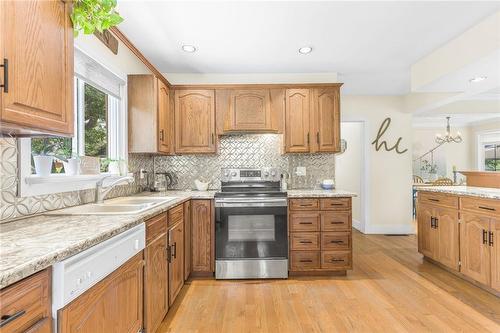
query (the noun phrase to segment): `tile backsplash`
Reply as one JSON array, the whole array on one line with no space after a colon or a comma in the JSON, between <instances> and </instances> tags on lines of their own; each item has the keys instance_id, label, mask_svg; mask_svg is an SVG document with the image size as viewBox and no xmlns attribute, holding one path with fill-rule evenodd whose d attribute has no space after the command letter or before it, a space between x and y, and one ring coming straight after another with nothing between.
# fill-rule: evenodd
<instances>
[{"instance_id":1,"label":"tile backsplash","mask_svg":"<svg viewBox=\"0 0 500 333\"><path fill-rule=\"evenodd\" d=\"M158 156L154 158L155 171L171 171L177 177L177 183L172 188L177 189L194 189L194 179L210 181L209 188L214 189L220 188L220 168L245 168L276 167L290 175L289 187L294 188L311 188L318 187L321 180L328 178L334 178L335 170L335 156L331 154L281 154L282 135L272 134L246 134L244 135L229 135L220 137L219 151L218 155L190 155L168 156ZM297 166L306 167L306 176L296 176L294 172Z\"/></svg>"},{"instance_id":2,"label":"tile backsplash","mask_svg":"<svg viewBox=\"0 0 500 333\"><path fill-rule=\"evenodd\" d=\"M289 188L313 188L318 187L321 179L334 178L335 170L335 156L331 154L281 154L282 136L274 134L247 134L225 136L220 138L219 151L217 155L197 155L155 156L139 154L129 154L129 170L134 173L136 180L133 184L129 185L118 186L109 193L109 198L137 193L144 190L147 185L145 181L139 179L139 170L143 169L149 172L153 171L153 163L156 171L169 171L176 176L177 182L171 189L194 189L194 179L210 181L210 189L220 189L220 168L235 168L246 167L250 168L269 167L276 167L290 175ZM0 223L25 216L41 213L51 210L92 202L94 198L94 189L28 197L17 197L18 174L17 159L18 151L16 139L8 138L0 138ZM294 172L298 166L305 167L307 172L306 176L297 176Z\"/></svg>"}]
</instances>

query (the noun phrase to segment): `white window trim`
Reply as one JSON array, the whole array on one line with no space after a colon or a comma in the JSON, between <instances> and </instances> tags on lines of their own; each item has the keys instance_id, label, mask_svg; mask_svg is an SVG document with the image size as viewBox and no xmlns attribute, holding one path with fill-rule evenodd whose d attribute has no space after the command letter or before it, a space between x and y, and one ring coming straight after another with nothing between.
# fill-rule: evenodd
<instances>
[{"instance_id":1,"label":"white window trim","mask_svg":"<svg viewBox=\"0 0 500 333\"><path fill-rule=\"evenodd\" d=\"M18 140L18 181L17 196L23 197L50 194L83 190L95 188L96 182L106 177L104 184L114 181L118 176L107 173L103 173L94 175L75 175L71 176L62 174L55 174L45 177L38 176L31 173L31 138L22 138ZM126 96L127 86L124 85L120 87L121 98L114 103L113 108L108 111L108 123L115 120L115 137L111 138L108 133L108 143L113 142L110 140L118 141L118 149L108 149L108 157L123 160L128 166L127 109L127 101ZM78 103L84 104L82 100L78 100L76 91L79 87L78 81L83 86L83 79L75 80L75 110L78 110ZM83 143L83 140L73 140L73 151L83 152L83 147L77 147L76 144ZM76 136L80 132L77 127L84 123L78 120L78 112L76 112L75 123L74 127ZM118 109L123 112L121 117L118 116Z\"/></svg>"},{"instance_id":2,"label":"white window trim","mask_svg":"<svg viewBox=\"0 0 500 333\"><path fill-rule=\"evenodd\" d=\"M476 132L476 164L477 170L481 171L485 171L484 158L484 150L483 148L485 144L492 144L497 142L497 140L488 140L484 137L486 137L491 135L500 134L500 131L496 130L485 130L487 131L482 131Z\"/></svg>"}]
</instances>

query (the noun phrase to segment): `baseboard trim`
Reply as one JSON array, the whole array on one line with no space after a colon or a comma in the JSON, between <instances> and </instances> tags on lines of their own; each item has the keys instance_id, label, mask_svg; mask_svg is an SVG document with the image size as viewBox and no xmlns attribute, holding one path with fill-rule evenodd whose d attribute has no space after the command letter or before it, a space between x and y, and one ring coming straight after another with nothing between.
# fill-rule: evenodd
<instances>
[{"instance_id":1,"label":"baseboard trim","mask_svg":"<svg viewBox=\"0 0 500 333\"><path fill-rule=\"evenodd\" d=\"M371 225L366 228L364 233L367 234L399 234L403 235L408 234L416 234L415 226L412 222L407 224L397 225Z\"/></svg>"}]
</instances>

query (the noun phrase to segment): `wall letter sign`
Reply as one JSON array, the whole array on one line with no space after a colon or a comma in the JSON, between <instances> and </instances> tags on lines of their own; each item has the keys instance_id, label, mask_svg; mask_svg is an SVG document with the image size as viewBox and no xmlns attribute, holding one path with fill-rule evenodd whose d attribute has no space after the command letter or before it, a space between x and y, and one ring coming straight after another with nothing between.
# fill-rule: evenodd
<instances>
[{"instance_id":1,"label":"wall letter sign","mask_svg":"<svg viewBox=\"0 0 500 333\"><path fill-rule=\"evenodd\" d=\"M376 151L379 151L383 146L386 151L390 151L395 150L396 153L401 154L402 154L408 151L408 149L400 150L399 144L400 145L402 138L403 137L399 137L395 144L390 148L388 146L387 142L381 139L389 127L391 122L391 118L386 118L382 123L378 131L376 139L371 143L376 146L375 147Z\"/></svg>"}]
</instances>

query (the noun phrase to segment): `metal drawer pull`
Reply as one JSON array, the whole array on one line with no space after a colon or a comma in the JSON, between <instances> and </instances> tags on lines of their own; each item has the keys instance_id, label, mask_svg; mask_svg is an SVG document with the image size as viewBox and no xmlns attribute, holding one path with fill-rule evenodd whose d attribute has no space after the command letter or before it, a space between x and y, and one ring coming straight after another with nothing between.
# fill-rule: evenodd
<instances>
[{"instance_id":1,"label":"metal drawer pull","mask_svg":"<svg viewBox=\"0 0 500 333\"><path fill-rule=\"evenodd\" d=\"M4 92L7 93L8 93L9 82L8 65L8 59L4 58L4 60L3 64L0 64L0 67L4 67L4 77L3 84L0 84L0 88L4 87L3 88Z\"/></svg>"},{"instance_id":2,"label":"metal drawer pull","mask_svg":"<svg viewBox=\"0 0 500 333\"><path fill-rule=\"evenodd\" d=\"M344 206L344 204L342 203L330 203L330 206Z\"/></svg>"},{"instance_id":3,"label":"metal drawer pull","mask_svg":"<svg viewBox=\"0 0 500 333\"><path fill-rule=\"evenodd\" d=\"M339 244L345 243L341 240L333 240L331 241L330 242L330 243Z\"/></svg>"},{"instance_id":4,"label":"metal drawer pull","mask_svg":"<svg viewBox=\"0 0 500 333\"><path fill-rule=\"evenodd\" d=\"M439 202L441 200L438 199L430 198L427 200L435 202Z\"/></svg>"},{"instance_id":5,"label":"metal drawer pull","mask_svg":"<svg viewBox=\"0 0 500 333\"><path fill-rule=\"evenodd\" d=\"M176 242L174 242L173 247L173 252L172 250L173 256L173 258L176 259Z\"/></svg>"},{"instance_id":6,"label":"metal drawer pull","mask_svg":"<svg viewBox=\"0 0 500 333\"><path fill-rule=\"evenodd\" d=\"M435 225L436 230L439 226L438 221L439 223L439 219L435 217L434 219L435 223L434 221Z\"/></svg>"},{"instance_id":7,"label":"metal drawer pull","mask_svg":"<svg viewBox=\"0 0 500 333\"><path fill-rule=\"evenodd\" d=\"M171 246L167 246L166 249L166 258L169 263L171 262Z\"/></svg>"},{"instance_id":8,"label":"metal drawer pull","mask_svg":"<svg viewBox=\"0 0 500 333\"><path fill-rule=\"evenodd\" d=\"M299 222L299 224L308 225L312 224L312 222Z\"/></svg>"},{"instance_id":9,"label":"metal drawer pull","mask_svg":"<svg viewBox=\"0 0 500 333\"><path fill-rule=\"evenodd\" d=\"M311 241L300 241L301 244L310 244L313 242Z\"/></svg>"},{"instance_id":10,"label":"metal drawer pull","mask_svg":"<svg viewBox=\"0 0 500 333\"><path fill-rule=\"evenodd\" d=\"M345 260L343 259L331 259L331 262L342 262Z\"/></svg>"},{"instance_id":11,"label":"metal drawer pull","mask_svg":"<svg viewBox=\"0 0 500 333\"><path fill-rule=\"evenodd\" d=\"M492 246L494 245L494 234L491 230L489 233L489 245Z\"/></svg>"},{"instance_id":12,"label":"metal drawer pull","mask_svg":"<svg viewBox=\"0 0 500 333\"><path fill-rule=\"evenodd\" d=\"M24 315L26 312L25 310L21 310L12 315L5 315L1 316L0 327L0 328L6 325L20 317Z\"/></svg>"},{"instance_id":13,"label":"metal drawer pull","mask_svg":"<svg viewBox=\"0 0 500 333\"><path fill-rule=\"evenodd\" d=\"M163 143L164 139L164 131L162 128L160 131L160 141L162 141Z\"/></svg>"},{"instance_id":14,"label":"metal drawer pull","mask_svg":"<svg viewBox=\"0 0 500 333\"><path fill-rule=\"evenodd\" d=\"M300 204L301 207L310 207L314 205L311 203L307 204Z\"/></svg>"},{"instance_id":15,"label":"metal drawer pull","mask_svg":"<svg viewBox=\"0 0 500 333\"><path fill-rule=\"evenodd\" d=\"M337 221L333 221L329 223L334 224L344 224L344 222L340 221L341 222Z\"/></svg>"},{"instance_id":16,"label":"metal drawer pull","mask_svg":"<svg viewBox=\"0 0 500 333\"><path fill-rule=\"evenodd\" d=\"M431 228L434 228L435 226L434 221L434 217L430 217L432 218L430 220Z\"/></svg>"},{"instance_id":17,"label":"metal drawer pull","mask_svg":"<svg viewBox=\"0 0 500 333\"><path fill-rule=\"evenodd\" d=\"M479 210L480 209L491 211L496 211L496 209L494 208L482 206L478 206Z\"/></svg>"},{"instance_id":18,"label":"metal drawer pull","mask_svg":"<svg viewBox=\"0 0 500 333\"><path fill-rule=\"evenodd\" d=\"M482 231L483 233L483 244L487 244L488 242L488 234L487 230L483 229Z\"/></svg>"},{"instance_id":19,"label":"metal drawer pull","mask_svg":"<svg viewBox=\"0 0 500 333\"><path fill-rule=\"evenodd\" d=\"M298 262L307 263L312 263L312 260L308 259L303 259L305 260L301 260Z\"/></svg>"}]
</instances>

